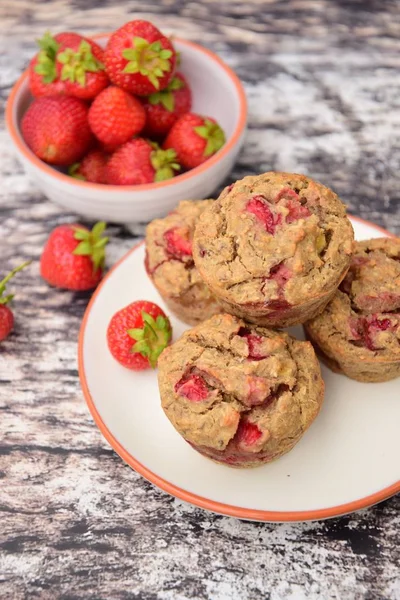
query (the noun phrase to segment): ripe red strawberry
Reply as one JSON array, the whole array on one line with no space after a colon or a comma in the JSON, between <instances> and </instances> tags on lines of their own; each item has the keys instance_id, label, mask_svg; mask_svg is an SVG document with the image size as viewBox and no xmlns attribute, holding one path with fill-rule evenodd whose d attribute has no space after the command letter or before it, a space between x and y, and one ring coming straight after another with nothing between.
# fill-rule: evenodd
<instances>
[{"instance_id":1,"label":"ripe red strawberry","mask_svg":"<svg viewBox=\"0 0 400 600\"><path fill-rule=\"evenodd\" d=\"M122 365L130 369L139 371L150 367L155 368L160 355L171 339L172 335L172 329L169 321L162 309L152 302L144 301L136 301L115 313L110 321L107 332L107 343L112 356Z\"/></svg>"},{"instance_id":2,"label":"ripe red strawberry","mask_svg":"<svg viewBox=\"0 0 400 600\"><path fill-rule=\"evenodd\" d=\"M146 119L146 114L141 102L127 92L115 86L110 86L101 92L94 100L89 110L89 124L93 133L104 144L109 147L118 146L126 142L143 129Z\"/></svg>"},{"instance_id":3,"label":"ripe red strawberry","mask_svg":"<svg viewBox=\"0 0 400 600\"><path fill-rule=\"evenodd\" d=\"M166 135L178 118L184 114L190 111L192 103L192 94L186 79L180 72L176 74L165 89L154 93L144 100L144 106L147 117L145 129L145 134L151 138L160 138Z\"/></svg>"},{"instance_id":4,"label":"ripe red strawberry","mask_svg":"<svg viewBox=\"0 0 400 600\"><path fill-rule=\"evenodd\" d=\"M5 291L7 283L16 273L20 271L28 265L29 265L31 261L28 261L17 267L10 272L0 283L0 341L4 340L9 334L13 328L14 322L14 317L11 309L6 305L11 301L14 296L12 293L6 296L3 295Z\"/></svg>"},{"instance_id":5,"label":"ripe red strawberry","mask_svg":"<svg viewBox=\"0 0 400 600\"><path fill-rule=\"evenodd\" d=\"M192 113L187 113L178 119L171 129L163 145L165 149L173 148L176 152L179 161L182 166L188 169L194 168L205 162L223 146L225 142L225 136L223 131L214 119L202 116Z\"/></svg>"},{"instance_id":6,"label":"ripe red strawberry","mask_svg":"<svg viewBox=\"0 0 400 600\"><path fill-rule=\"evenodd\" d=\"M51 285L61 288L79 291L89 290L95 287L102 277L105 258L105 246L108 241L108 237L101 237L107 224L98 221L91 231L80 225L62 225L54 229L49 238L42 253L40 265L42 277Z\"/></svg>"},{"instance_id":7,"label":"ripe red strawberry","mask_svg":"<svg viewBox=\"0 0 400 600\"><path fill-rule=\"evenodd\" d=\"M107 86L109 82L104 65L104 51L98 44L91 40L77 34L66 33L60 41L60 45L57 51L56 58L57 68L61 81L65 82L65 90L66 94L87 100L93 99Z\"/></svg>"},{"instance_id":8,"label":"ripe red strawberry","mask_svg":"<svg viewBox=\"0 0 400 600\"><path fill-rule=\"evenodd\" d=\"M60 80L56 65L56 55L60 45L60 40L64 34L59 34L53 37L49 32L46 32L41 39L37 40L40 50L32 59L29 66L29 84L32 95L36 97L54 95L65 94L65 83Z\"/></svg>"},{"instance_id":9,"label":"ripe red strawberry","mask_svg":"<svg viewBox=\"0 0 400 600\"><path fill-rule=\"evenodd\" d=\"M98 183L105 184L106 182L105 169L108 158L107 154L101 150L93 150L84 157L80 163L74 163L68 170L69 175L77 179L94 183Z\"/></svg>"},{"instance_id":10,"label":"ripe red strawberry","mask_svg":"<svg viewBox=\"0 0 400 600\"><path fill-rule=\"evenodd\" d=\"M68 165L80 159L88 150L93 138L89 126L87 117L88 109L84 102L76 98L64 96L48 96L35 99L29 107L22 120L21 129L25 141L37 157L51 164L62 165Z\"/></svg>"},{"instance_id":11,"label":"ripe red strawberry","mask_svg":"<svg viewBox=\"0 0 400 600\"><path fill-rule=\"evenodd\" d=\"M107 74L111 81L116 85L134 94L141 96L148 96L154 92L165 89L173 76L176 62L176 54L170 40L166 37L150 22L141 20L135 20L129 22L112 34L107 44L104 57Z\"/></svg>"},{"instance_id":12,"label":"ripe red strawberry","mask_svg":"<svg viewBox=\"0 0 400 600\"><path fill-rule=\"evenodd\" d=\"M106 166L106 179L109 184L120 185L130 185L150 183L157 181L162 181L174 177L174 172L180 169L179 165L176 161L176 153L172 150L162 150L155 144L141 138L137 138L129 141L113 153Z\"/></svg>"},{"instance_id":13,"label":"ripe red strawberry","mask_svg":"<svg viewBox=\"0 0 400 600\"><path fill-rule=\"evenodd\" d=\"M93 41L73 32L64 32L53 36L47 31L42 38L37 42L41 50L31 61L29 69L31 93L36 97L54 95L70 95L85 99L93 99L108 83L108 78L104 70L103 57L104 52L100 46Z\"/></svg>"}]
</instances>

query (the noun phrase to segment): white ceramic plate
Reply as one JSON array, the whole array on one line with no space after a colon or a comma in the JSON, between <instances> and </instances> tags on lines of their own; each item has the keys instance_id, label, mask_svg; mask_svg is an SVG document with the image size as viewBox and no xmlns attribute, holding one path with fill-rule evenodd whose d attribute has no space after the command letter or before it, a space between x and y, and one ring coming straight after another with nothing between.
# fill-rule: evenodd
<instances>
[{"instance_id":1,"label":"white ceramic plate","mask_svg":"<svg viewBox=\"0 0 400 600\"><path fill-rule=\"evenodd\" d=\"M79 349L79 370L84 394L95 421L110 444L123 459L146 478L170 494L208 510L245 519L268 521L294 521L327 518L351 512L376 503L400 491L400 438L398 431L400 420L400 380L377 384L363 384L333 373L323 366L323 376L326 383L326 397L321 413L310 429L292 451L275 462L255 469L237 470L214 463L201 456L182 439L166 418L161 408L155 371L136 373L119 366L109 353L106 342L106 331L110 318L117 310L137 299L153 300L165 308L143 267L144 246L140 245L124 257L105 278L90 302L81 329ZM357 240L386 235L383 231L372 224L353 219ZM172 317L175 340L186 329L184 324ZM302 338L301 327L294 332Z\"/></svg>"}]
</instances>

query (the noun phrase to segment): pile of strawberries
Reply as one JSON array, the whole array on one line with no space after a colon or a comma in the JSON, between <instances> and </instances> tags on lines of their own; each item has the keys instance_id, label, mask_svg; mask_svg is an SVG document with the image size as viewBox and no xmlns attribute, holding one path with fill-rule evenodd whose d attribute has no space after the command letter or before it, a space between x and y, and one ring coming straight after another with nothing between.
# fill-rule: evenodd
<instances>
[{"instance_id":1,"label":"pile of strawberries","mask_svg":"<svg viewBox=\"0 0 400 600\"><path fill-rule=\"evenodd\" d=\"M32 60L29 67L30 91L35 98L22 119L22 134L29 147L42 160L53 165L69 167L68 172L73 177L95 183L119 185L136 185L169 179L182 172L199 166L220 149L225 142L224 132L214 119L191 113L192 95L189 85L183 74L176 70L179 57L170 39L164 35L149 21L133 20L111 34L105 50L92 40L71 32L65 32L52 36L47 32L39 42L40 50Z\"/></svg>"}]
</instances>

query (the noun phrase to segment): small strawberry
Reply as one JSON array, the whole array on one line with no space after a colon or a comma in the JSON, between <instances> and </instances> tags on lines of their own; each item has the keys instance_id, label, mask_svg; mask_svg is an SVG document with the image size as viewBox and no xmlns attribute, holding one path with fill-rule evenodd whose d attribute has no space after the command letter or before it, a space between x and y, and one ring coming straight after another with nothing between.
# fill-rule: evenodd
<instances>
[{"instance_id":1,"label":"small strawberry","mask_svg":"<svg viewBox=\"0 0 400 600\"><path fill-rule=\"evenodd\" d=\"M192 95L188 84L184 76L180 73L177 73L165 89L154 93L144 100L144 107L146 111L147 117L145 129L145 134L151 138L160 138L166 135L178 118L184 114L190 111L192 103Z\"/></svg>"},{"instance_id":2,"label":"small strawberry","mask_svg":"<svg viewBox=\"0 0 400 600\"><path fill-rule=\"evenodd\" d=\"M60 46L59 39L63 34L59 34L54 37L47 31L40 40L36 40L40 50L32 59L29 66L29 84L32 95L36 97L54 95L65 94L65 83L60 80L56 65L56 55Z\"/></svg>"},{"instance_id":3,"label":"small strawberry","mask_svg":"<svg viewBox=\"0 0 400 600\"><path fill-rule=\"evenodd\" d=\"M14 322L14 318L13 314L11 310L7 305L14 297L13 293L6 296L3 296L8 282L15 274L30 264L31 261L28 261L13 269L0 283L0 341L4 340L9 334L13 328Z\"/></svg>"},{"instance_id":4,"label":"small strawberry","mask_svg":"<svg viewBox=\"0 0 400 600\"><path fill-rule=\"evenodd\" d=\"M187 113L179 118L172 127L162 147L168 149L172 148L176 151L178 160L183 167L190 169L197 167L217 152L225 144L225 134L221 128L214 119L202 116L192 113Z\"/></svg>"},{"instance_id":5,"label":"small strawberry","mask_svg":"<svg viewBox=\"0 0 400 600\"><path fill-rule=\"evenodd\" d=\"M105 246L108 241L108 237L102 237L106 224L102 222L97 222L91 231L80 225L61 225L52 231L43 251L40 264L41 275L50 285L65 289L80 291L93 289L99 282L103 273L105 257Z\"/></svg>"},{"instance_id":6,"label":"small strawberry","mask_svg":"<svg viewBox=\"0 0 400 600\"><path fill-rule=\"evenodd\" d=\"M36 156L51 164L60 165L68 165L79 160L88 150L93 138L88 123L88 108L84 102L76 98L64 96L48 96L35 99L26 112L22 120L21 127L24 140Z\"/></svg>"},{"instance_id":7,"label":"small strawberry","mask_svg":"<svg viewBox=\"0 0 400 600\"><path fill-rule=\"evenodd\" d=\"M104 51L98 44L91 40L76 34L69 34L69 39L61 40L56 56L57 69L60 73L60 80L65 83L65 90L66 94L87 100L93 99L107 86L109 82L104 65Z\"/></svg>"},{"instance_id":8,"label":"small strawberry","mask_svg":"<svg viewBox=\"0 0 400 600\"><path fill-rule=\"evenodd\" d=\"M111 81L116 85L134 94L141 96L148 96L154 92L165 89L172 78L175 70L176 54L170 40L166 37L150 22L141 20L135 20L129 22L112 34L107 44L104 57L107 74Z\"/></svg>"},{"instance_id":9,"label":"small strawberry","mask_svg":"<svg viewBox=\"0 0 400 600\"><path fill-rule=\"evenodd\" d=\"M75 163L71 165L68 171L69 175L77 179L94 183L106 184L105 168L108 160L108 155L104 152L100 150L93 150L84 157L80 163Z\"/></svg>"},{"instance_id":10,"label":"small strawberry","mask_svg":"<svg viewBox=\"0 0 400 600\"><path fill-rule=\"evenodd\" d=\"M115 86L110 86L101 92L94 100L89 110L89 124L93 133L104 144L109 147L118 146L126 142L143 129L146 119L146 114L141 102L127 92Z\"/></svg>"},{"instance_id":11,"label":"small strawberry","mask_svg":"<svg viewBox=\"0 0 400 600\"><path fill-rule=\"evenodd\" d=\"M136 301L115 313L109 324L107 332L107 343L112 356L122 365L130 369L139 371L150 367L155 368L160 355L171 339L172 335L172 329L169 321L162 309L152 302L144 301Z\"/></svg>"},{"instance_id":12,"label":"small strawberry","mask_svg":"<svg viewBox=\"0 0 400 600\"><path fill-rule=\"evenodd\" d=\"M130 185L143 184L167 180L174 176L174 171L178 171L180 167L176 160L176 153L172 150L162 150L155 144L141 138L137 138L129 141L113 153L106 166L106 175L107 183L117 185Z\"/></svg>"}]
</instances>

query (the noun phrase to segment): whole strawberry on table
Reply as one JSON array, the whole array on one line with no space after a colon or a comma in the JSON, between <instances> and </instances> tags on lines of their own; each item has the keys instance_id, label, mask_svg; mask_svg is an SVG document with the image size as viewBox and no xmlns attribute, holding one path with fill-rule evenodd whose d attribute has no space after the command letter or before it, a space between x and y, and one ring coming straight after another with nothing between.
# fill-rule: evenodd
<instances>
[{"instance_id":1,"label":"whole strawberry on table","mask_svg":"<svg viewBox=\"0 0 400 600\"><path fill-rule=\"evenodd\" d=\"M93 40L73 32L62 32L53 36L48 32L38 41L39 51L31 60L29 68L29 86L34 99L22 119L21 130L25 141L35 155L49 164L65 168L71 177L92 183L118 185L133 185L151 183L169 179L204 163L225 144L225 134L213 118L192 113L192 91L186 77L177 70L178 57L172 41L150 22L142 20L132 20L112 33L104 49Z\"/></svg>"},{"instance_id":2,"label":"whole strawberry on table","mask_svg":"<svg viewBox=\"0 0 400 600\"><path fill-rule=\"evenodd\" d=\"M91 231L79 224L67 224L56 227L50 235L41 255L40 266L41 276L51 285L55 287L77 291L83 291L90 290L97 286L103 275L105 256L105 248L109 238L102 236L106 226L105 222L97 222Z\"/></svg>"},{"instance_id":3,"label":"whole strawberry on table","mask_svg":"<svg viewBox=\"0 0 400 600\"><path fill-rule=\"evenodd\" d=\"M156 367L158 359L161 353L171 340L172 336L172 329L168 318L160 307L152 302L139 300L132 303L115 313L111 319L107 331L107 343L112 356L123 366L129 369L137 371Z\"/></svg>"}]
</instances>

